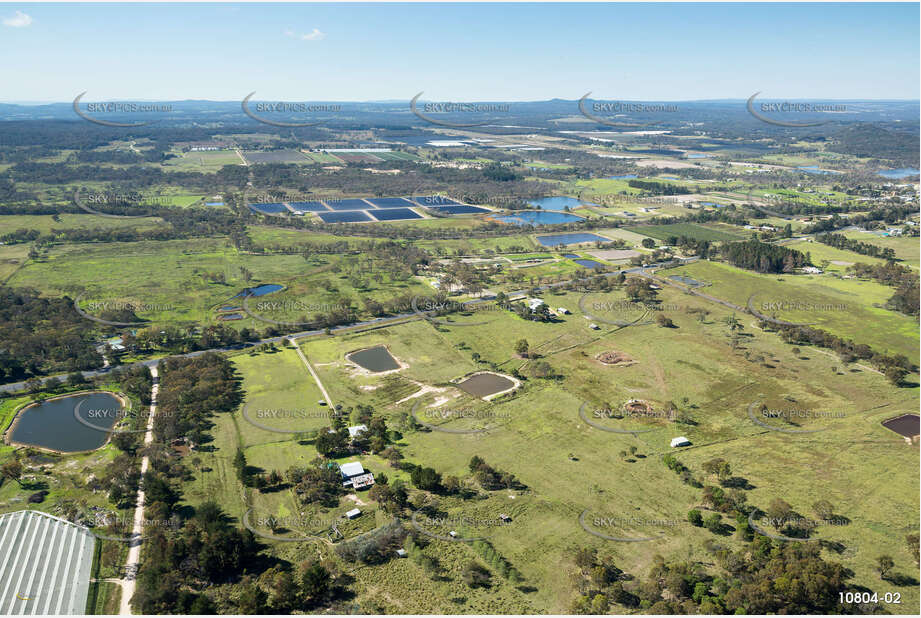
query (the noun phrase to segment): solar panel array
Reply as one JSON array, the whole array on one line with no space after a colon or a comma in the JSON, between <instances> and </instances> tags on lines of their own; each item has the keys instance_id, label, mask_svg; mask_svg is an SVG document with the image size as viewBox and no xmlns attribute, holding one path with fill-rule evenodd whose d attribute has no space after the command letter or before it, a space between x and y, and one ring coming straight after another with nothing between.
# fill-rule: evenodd
<instances>
[{"instance_id":1,"label":"solar panel array","mask_svg":"<svg viewBox=\"0 0 921 618\"><path fill-rule=\"evenodd\" d=\"M94 552L95 537L88 529L39 511L24 510L0 515L0 611L0 615L62 615L85 614Z\"/></svg>"},{"instance_id":2,"label":"solar panel array","mask_svg":"<svg viewBox=\"0 0 921 618\"><path fill-rule=\"evenodd\" d=\"M348 198L337 200L321 200L280 203L254 203L248 205L252 210L265 214L277 214L292 212L297 214L316 213L324 223L345 223L375 221L390 221L420 219L424 217L410 208L422 206L445 215L489 213L489 209L467 205L444 196L433 195L427 196L369 198Z\"/></svg>"}]
</instances>

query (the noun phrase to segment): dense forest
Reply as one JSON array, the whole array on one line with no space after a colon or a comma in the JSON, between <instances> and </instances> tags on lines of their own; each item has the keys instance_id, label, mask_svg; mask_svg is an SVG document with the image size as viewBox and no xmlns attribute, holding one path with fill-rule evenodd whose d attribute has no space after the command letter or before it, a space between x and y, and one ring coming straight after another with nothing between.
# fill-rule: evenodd
<instances>
[{"instance_id":1,"label":"dense forest","mask_svg":"<svg viewBox=\"0 0 921 618\"><path fill-rule=\"evenodd\" d=\"M723 247L722 252L726 259L735 266L755 271L761 273L791 273L809 263L809 258L801 252L791 249L754 240L728 243Z\"/></svg>"}]
</instances>

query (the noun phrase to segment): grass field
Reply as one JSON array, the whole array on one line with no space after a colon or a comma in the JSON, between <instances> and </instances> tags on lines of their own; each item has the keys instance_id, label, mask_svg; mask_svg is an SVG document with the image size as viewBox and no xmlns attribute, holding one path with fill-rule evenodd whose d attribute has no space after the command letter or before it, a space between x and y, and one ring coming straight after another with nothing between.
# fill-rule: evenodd
<instances>
[{"instance_id":1,"label":"grass field","mask_svg":"<svg viewBox=\"0 0 921 618\"><path fill-rule=\"evenodd\" d=\"M672 274L684 274L711 284L705 292L744 307L752 295L756 295L755 304L783 302L804 304L803 309L768 313L782 320L808 323L842 337L866 344L881 352L902 354L918 362L918 331L916 321L912 318L880 307L893 295L894 289L871 281L844 280L825 275L763 275L743 270L721 263L701 261L668 272Z\"/></svg>"},{"instance_id":2,"label":"grass field","mask_svg":"<svg viewBox=\"0 0 921 618\"><path fill-rule=\"evenodd\" d=\"M919 248L921 245L917 237L884 237L876 234L852 231L844 233L846 237L852 239L886 248L892 248L895 252L897 259L901 260L903 264L918 269L919 267ZM862 255L860 261L866 261L868 258Z\"/></svg>"},{"instance_id":3,"label":"grass field","mask_svg":"<svg viewBox=\"0 0 921 618\"><path fill-rule=\"evenodd\" d=\"M629 228L630 231L664 241L671 236L686 236L697 240L718 241L725 241L742 240L741 236L721 230L714 229L691 223L678 223L672 224L649 226L637 226Z\"/></svg>"}]
</instances>

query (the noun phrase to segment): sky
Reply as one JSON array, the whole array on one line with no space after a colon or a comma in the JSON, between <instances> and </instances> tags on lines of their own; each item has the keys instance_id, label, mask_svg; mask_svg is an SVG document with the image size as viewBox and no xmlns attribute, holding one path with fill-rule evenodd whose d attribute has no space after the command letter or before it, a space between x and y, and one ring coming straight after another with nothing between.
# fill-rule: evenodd
<instances>
[{"instance_id":1,"label":"sky","mask_svg":"<svg viewBox=\"0 0 921 618\"><path fill-rule=\"evenodd\" d=\"M238 101L254 90L259 100L308 101L406 100L424 90L424 99L444 101L524 101L557 98L576 100L591 90L593 99L660 101L671 100L744 99L759 90L764 98L919 99L919 3L701 4L223 4L40 4L1 2L0 13L0 102L68 102L85 90L85 100L166 100L199 99Z\"/></svg>"}]
</instances>

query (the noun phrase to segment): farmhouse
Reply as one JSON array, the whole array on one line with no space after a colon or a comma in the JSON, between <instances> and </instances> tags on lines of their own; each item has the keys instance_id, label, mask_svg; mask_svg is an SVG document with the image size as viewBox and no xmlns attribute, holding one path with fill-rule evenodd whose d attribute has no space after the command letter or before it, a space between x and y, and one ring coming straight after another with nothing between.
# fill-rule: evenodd
<instances>
[{"instance_id":1,"label":"farmhouse","mask_svg":"<svg viewBox=\"0 0 921 618\"><path fill-rule=\"evenodd\" d=\"M350 439L355 439L360 437L364 433L368 432L368 427L363 424L352 426L348 427Z\"/></svg>"},{"instance_id":2,"label":"farmhouse","mask_svg":"<svg viewBox=\"0 0 921 618\"><path fill-rule=\"evenodd\" d=\"M543 300L538 298L531 298L527 301L529 307L531 311L537 310L540 306L545 304Z\"/></svg>"},{"instance_id":3,"label":"farmhouse","mask_svg":"<svg viewBox=\"0 0 921 618\"><path fill-rule=\"evenodd\" d=\"M373 474L365 471L361 463L356 461L342 464L339 469L343 480L343 487L351 487L356 490L372 486L374 482Z\"/></svg>"}]
</instances>

